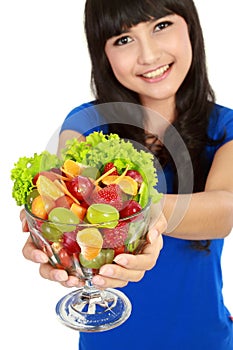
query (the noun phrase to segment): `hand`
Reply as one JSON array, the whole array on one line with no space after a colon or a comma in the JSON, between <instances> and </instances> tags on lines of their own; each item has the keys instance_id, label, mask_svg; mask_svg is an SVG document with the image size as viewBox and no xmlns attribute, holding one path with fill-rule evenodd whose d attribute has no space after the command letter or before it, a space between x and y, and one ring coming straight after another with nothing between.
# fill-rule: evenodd
<instances>
[{"instance_id":1,"label":"hand","mask_svg":"<svg viewBox=\"0 0 233 350\"><path fill-rule=\"evenodd\" d=\"M163 214L157 205L153 207L152 215L158 218L151 226L147 235L147 243L142 253L137 255L125 254L121 254L114 258L114 262L117 264L107 264L101 267L98 275L93 277L93 282L97 287L102 288L111 288L122 287L126 286L130 282L136 282L140 281L143 277L146 271L152 269L155 265L161 250L163 246L162 233L166 231L167 227L167 222ZM158 209L160 212L159 214Z\"/></svg>"},{"instance_id":2,"label":"hand","mask_svg":"<svg viewBox=\"0 0 233 350\"><path fill-rule=\"evenodd\" d=\"M127 285L129 281L137 282L142 279L146 271L152 269L155 265L158 257L163 245L162 237L161 234L167 229L167 223L164 215L160 213L159 217L155 223L150 228L147 237L147 243L142 253L138 255L124 254L118 255L114 260L116 264L107 264L101 267L99 274L93 278L93 283L100 288L109 288L122 287ZM39 271L41 276L44 278L61 283L64 287L79 287L83 285L83 281L81 281L77 278L73 276L69 276L65 270L55 269L48 261L47 255L40 250L35 248L35 246L31 238L29 237L24 246L22 251L25 258L36 263L40 263L40 267ZM23 210L20 216L21 218L24 232L28 230L26 223L25 214Z\"/></svg>"},{"instance_id":3,"label":"hand","mask_svg":"<svg viewBox=\"0 0 233 350\"><path fill-rule=\"evenodd\" d=\"M60 282L63 286L67 287L82 286L84 283L77 278L73 276L69 276L65 270L59 269L55 269L49 262L47 255L42 251L36 248L30 236L29 236L22 250L23 254L26 259L36 263L39 263L40 265L39 271L41 276L46 279L53 281ZM20 213L20 217L22 224L22 228L23 232L28 232L28 227L26 219L25 210L23 209Z\"/></svg>"}]
</instances>

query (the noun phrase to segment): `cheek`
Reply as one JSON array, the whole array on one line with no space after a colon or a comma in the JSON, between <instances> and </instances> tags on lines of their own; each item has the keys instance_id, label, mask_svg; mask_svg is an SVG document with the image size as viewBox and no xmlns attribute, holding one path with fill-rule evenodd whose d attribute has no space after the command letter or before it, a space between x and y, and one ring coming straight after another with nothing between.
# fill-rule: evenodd
<instances>
[{"instance_id":1,"label":"cheek","mask_svg":"<svg viewBox=\"0 0 233 350\"><path fill-rule=\"evenodd\" d=\"M180 36L180 40L175 40L178 38L177 37L167 43L167 52L170 52L178 66L179 66L179 69L187 73L191 65L192 61L192 49L189 37L184 36Z\"/></svg>"},{"instance_id":2,"label":"cheek","mask_svg":"<svg viewBox=\"0 0 233 350\"><path fill-rule=\"evenodd\" d=\"M179 35L180 39L177 43L177 48L179 48L179 55L184 65L185 65L189 68L191 64L192 60L192 49L190 40L188 32L186 28L182 28L184 29L180 29L180 31Z\"/></svg>"},{"instance_id":3,"label":"cheek","mask_svg":"<svg viewBox=\"0 0 233 350\"><path fill-rule=\"evenodd\" d=\"M132 57L132 55L123 53L123 52L120 53L116 51L114 51L108 50L110 51L106 51L106 55L111 67L113 72L115 76L120 82L125 79L127 79L127 76L130 72L133 66Z\"/></svg>"},{"instance_id":4,"label":"cheek","mask_svg":"<svg viewBox=\"0 0 233 350\"><path fill-rule=\"evenodd\" d=\"M122 57L119 57L119 55L115 55L115 56L110 58L109 61L115 76L118 78L120 77L124 77L127 73L129 65L128 64L127 60L122 60Z\"/></svg>"},{"instance_id":5,"label":"cheek","mask_svg":"<svg viewBox=\"0 0 233 350\"><path fill-rule=\"evenodd\" d=\"M183 68L185 72L185 74L187 74L191 65L192 61L192 57L193 57L192 53L192 49L190 44L188 42L186 46L185 44L183 47L183 53L184 53L182 57L181 56L181 61L183 65Z\"/></svg>"}]
</instances>

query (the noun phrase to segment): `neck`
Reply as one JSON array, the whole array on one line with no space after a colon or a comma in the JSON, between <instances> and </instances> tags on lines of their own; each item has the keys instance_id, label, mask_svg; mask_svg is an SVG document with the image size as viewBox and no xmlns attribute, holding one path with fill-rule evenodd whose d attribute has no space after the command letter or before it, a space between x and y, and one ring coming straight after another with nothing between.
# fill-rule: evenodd
<instances>
[{"instance_id":1,"label":"neck","mask_svg":"<svg viewBox=\"0 0 233 350\"><path fill-rule=\"evenodd\" d=\"M155 100L145 101L141 101L144 107L147 108L147 115L145 123L145 130L149 133L158 135L160 139L162 139L164 133L167 128L175 119L175 103L174 99L163 101L162 99L161 101Z\"/></svg>"}]
</instances>

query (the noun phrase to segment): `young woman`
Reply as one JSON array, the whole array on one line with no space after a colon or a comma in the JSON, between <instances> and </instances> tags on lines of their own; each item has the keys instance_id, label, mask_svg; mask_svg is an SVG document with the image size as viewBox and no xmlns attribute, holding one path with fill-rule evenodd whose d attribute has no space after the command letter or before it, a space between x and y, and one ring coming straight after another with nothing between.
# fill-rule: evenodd
<instances>
[{"instance_id":1,"label":"young woman","mask_svg":"<svg viewBox=\"0 0 233 350\"><path fill-rule=\"evenodd\" d=\"M109 131L116 132L122 137L133 139L152 150L161 164L166 182L166 192L164 196L163 211L168 223L166 231L163 219L156 226L157 231L163 232L163 248L155 265L162 242L152 239L141 256L119 255L118 265L104 265L94 282L101 287L123 287L133 304L133 313L127 322L116 329L104 333L80 334L79 348L83 350L102 349L107 346L113 350L121 348L125 349L192 350L233 350L233 324L231 314L224 304L222 292L221 256L224 239L230 232L233 226L233 111L215 103L215 96L208 80L202 31L195 6L192 0L86 0L85 26L92 67L92 80L96 101L85 104L71 111L62 125L60 137L60 148L69 137L84 137L87 129L92 129L99 123L98 129L103 128L100 116L101 105L118 102L142 106L148 110L158 112L166 121L161 127L152 113L143 112L136 115L132 113L124 114L124 120L103 115ZM35 248L29 238L22 252L26 258L36 262L42 262L40 272L43 277L58 281L67 286L73 286L77 281L67 277L64 271L55 270L48 264L45 256ZM182 152L177 148L177 132L182 139L188 152ZM193 186L187 170L188 160L187 153L191 159L193 170ZM88 117L87 107L96 109L98 115L93 119ZM172 221L174 208L180 219L173 226Z\"/></svg>"}]
</instances>

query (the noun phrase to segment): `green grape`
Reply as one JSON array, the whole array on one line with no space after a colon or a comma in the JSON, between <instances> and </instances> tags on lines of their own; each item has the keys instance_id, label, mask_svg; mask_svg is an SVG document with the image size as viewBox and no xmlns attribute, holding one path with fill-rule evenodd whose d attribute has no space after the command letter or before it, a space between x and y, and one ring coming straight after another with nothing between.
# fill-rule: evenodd
<instances>
[{"instance_id":1,"label":"green grape","mask_svg":"<svg viewBox=\"0 0 233 350\"><path fill-rule=\"evenodd\" d=\"M101 227L111 228L115 228L117 226L119 218L119 214L118 210L114 207L108 204L97 203L89 206L87 212L86 216L88 221L93 224L101 224Z\"/></svg>"},{"instance_id":2,"label":"green grape","mask_svg":"<svg viewBox=\"0 0 233 350\"><path fill-rule=\"evenodd\" d=\"M31 208L31 206L34 199L39 196L39 193L37 189L34 189L28 194L27 199L27 205L30 210Z\"/></svg>"},{"instance_id":3,"label":"green grape","mask_svg":"<svg viewBox=\"0 0 233 350\"><path fill-rule=\"evenodd\" d=\"M72 211L67 208L59 207L58 207L51 210L48 216L48 220L56 224L57 229L63 232L70 232L74 230L75 230L77 223L78 225L80 221L79 219Z\"/></svg>"},{"instance_id":4,"label":"green grape","mask_svg":"<svg viewBox=\"0 0 233 350\"><path fill-rule=\"evenodd\" d=\"M98 269L105 264L111 264L114 258L114 250L112 249L102 249L98 255L98 256L91 260L88 260L84 258L84 257L81 252L79 256L79 258L80 262L83 267L88 268Z\"/></svg>"},{"instance_id":5,"label":"green grape","mask_svg":"<svg viewBox=\"0 0 233 350\"><path fill-rule=\"evenodd\" d=\"M44 222L41 227L41 230L43 237L52 242L58 242L60 238L61 238L63 233L59 230L58 229L54 224L48 222Z\"/></svg>"}]
</instances>

